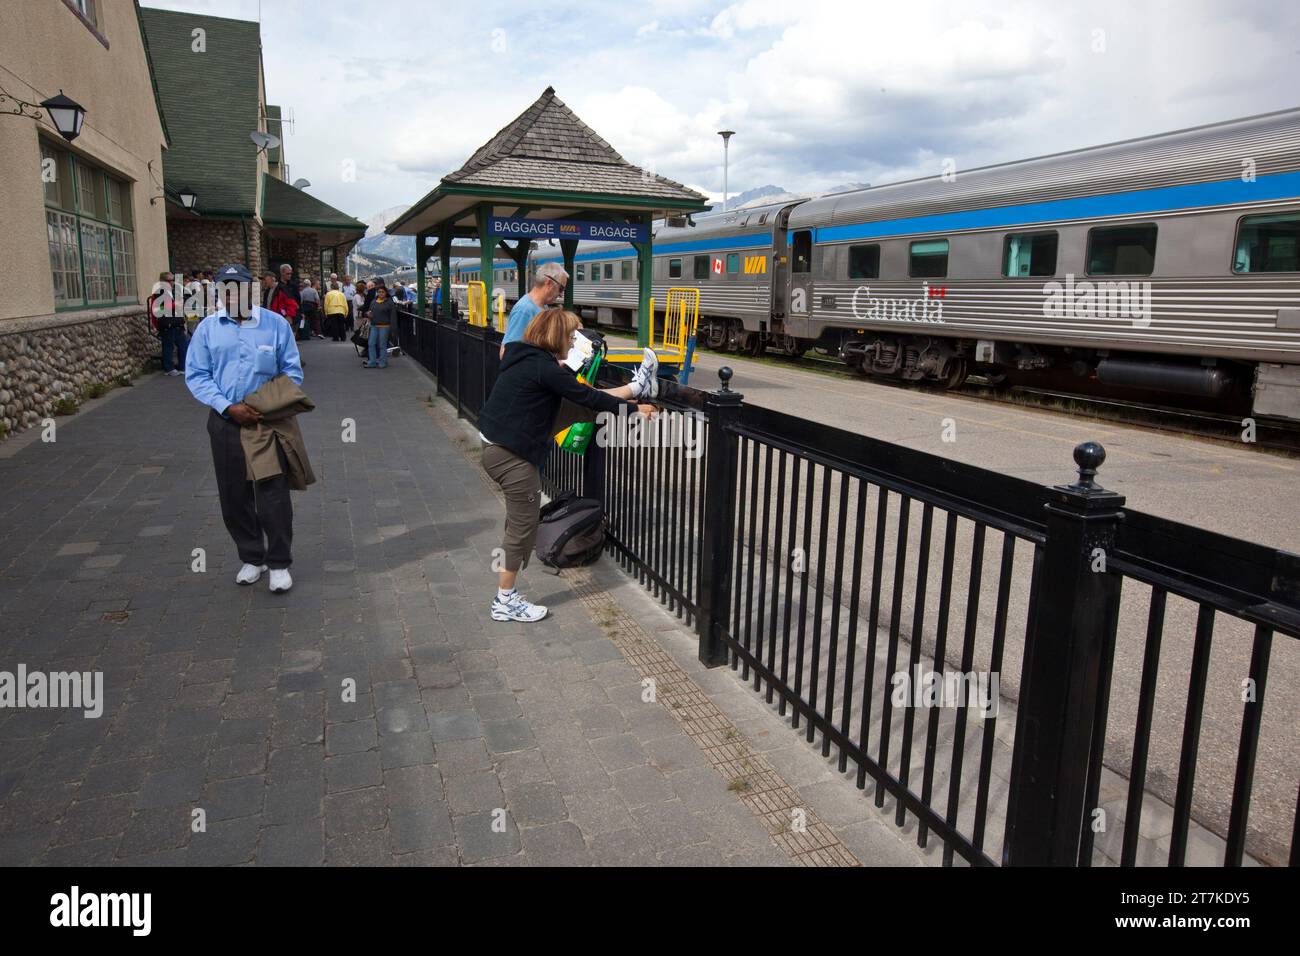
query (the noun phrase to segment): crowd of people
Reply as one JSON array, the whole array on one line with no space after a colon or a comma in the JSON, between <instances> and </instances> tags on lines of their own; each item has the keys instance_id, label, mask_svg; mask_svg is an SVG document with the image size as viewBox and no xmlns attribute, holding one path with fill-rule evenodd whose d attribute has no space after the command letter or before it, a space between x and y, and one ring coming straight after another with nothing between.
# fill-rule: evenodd
<instances>
[{"instance_id":1,"label":"crowd of people","mask_svg":"<svg viewBox=\"0 0 1300 956\"><path fill-rule=\"evenodd\" d=\"M397 281L390 290L383 276L364 280L332 272L318 290L310 278L299 279L290 263L262 275L260 306L285 318L298 341L319 339L342 342L352 341L368 350L364 368L386 368L390 334L396 322L396 310L403 306L414 308L417 303L416 287ZM151 327L160 344L162 372L170 377L184 374L189 343L201 319L217 312L221 305L211 269L194 269L186 275L163 272L148 305ZM430 298L436 310L441 295L436 279Z\"/></svg>"}]
</instances>

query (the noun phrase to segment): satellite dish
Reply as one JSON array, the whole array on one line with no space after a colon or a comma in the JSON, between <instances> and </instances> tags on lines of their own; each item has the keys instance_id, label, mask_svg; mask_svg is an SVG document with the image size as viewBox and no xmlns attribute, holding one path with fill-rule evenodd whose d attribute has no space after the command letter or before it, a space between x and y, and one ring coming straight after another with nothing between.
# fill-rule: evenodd
<instances>
[{"instance_id":1,"label":"satellite dish","mask_svg":"<svg viewBox=\"0 0 1300 956\"><path fill-rule=\"evenodd\" d=\"M310 181L304 178L297 179L291 184L293 188L300 189L305 189L310 187L311 185Z\"/></svg>"},{"instance_id":2,"label":"satellite dish","mask_svg":"<svg viewBox=\"0 0 1300 956\"><path fill-rule=\"evenodd\" d=\"M280 139L273 135L256 130L249 133L250 138L257 146L261 150L272 148L280 145Z\"/></svg>"}]
</instances>

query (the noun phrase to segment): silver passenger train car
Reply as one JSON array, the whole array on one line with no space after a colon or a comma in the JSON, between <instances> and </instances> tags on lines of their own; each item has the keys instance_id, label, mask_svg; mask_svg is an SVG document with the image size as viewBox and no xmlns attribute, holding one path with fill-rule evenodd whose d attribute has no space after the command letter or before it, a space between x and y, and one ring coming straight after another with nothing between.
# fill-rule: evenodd
<instances>
[{"instance_id":1,"label":"silver passenger train car","mask_svg":"<svg viewBox=\"0 0 1300 956\"><path fill-rule=\"evenodd\" d=\"M838 356L867 375L959 385L971 371L996 381L1064 370L1107 385L1208 398L1248 396L1256 414L1300 418L1300 110L1290 110L1113 144L795 202L696 216L694 225L666 226L655 232L653 291L660 308L670 286L696 287L701 291L700 342L711 347L758 352L771 347L795 356L812 347ZM636 263L629 245L584 242L575 261L575 303L618 325L635 322ZM560 258L543 248L533 263Z\"/></svg>"}]
</instances>

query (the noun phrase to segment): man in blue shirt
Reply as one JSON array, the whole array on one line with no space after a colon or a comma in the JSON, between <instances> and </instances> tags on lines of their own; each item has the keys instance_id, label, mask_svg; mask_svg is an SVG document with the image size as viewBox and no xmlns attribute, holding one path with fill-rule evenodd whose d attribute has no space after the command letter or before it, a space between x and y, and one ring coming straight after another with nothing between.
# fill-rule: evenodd
<instances>
[{"instance_id":1,"label":"man in blue shirt","mask_svg":"<svg viewBox=\"0 0 1300 956\"><path fill-rule=\"evenodd\" d=\"M557 299L562 301L569 276L559 263L548 262L541 265L536 269L533 287L529 293L521 298L510 311L500 351L503 358L505 344L522 340L524 332L533 318Z\"/></svg>"},{"instance_id":2,"label":"man in blue shirt","mask_svg":"<svg viewBox=\"0 0 1300 956\"><path fill-rule=\"evenodd\" d=\"M186 383L195 398L210 407L207 428L211 445L223 518L243 563L235 582L253 585L269 568L271 591L287 591L291 586L292 507L286 468L278 475L255 483L247 478L247 463L241 439L241 427L256 425L260 416L242 400L271 379L283 374L300 386L304 377L293 330L283 317L257 305L252 274L243 265L233 264L221 268L216 275L217 309L196 327L186 364Z\"/></svg>"}]
</instances>

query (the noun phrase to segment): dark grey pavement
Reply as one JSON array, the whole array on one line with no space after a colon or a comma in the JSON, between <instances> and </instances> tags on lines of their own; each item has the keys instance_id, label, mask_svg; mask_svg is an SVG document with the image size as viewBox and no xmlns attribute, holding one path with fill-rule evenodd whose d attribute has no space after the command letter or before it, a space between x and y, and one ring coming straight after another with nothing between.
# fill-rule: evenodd
<instances>
[{"instance_id":1,"label":"dark grey pavement","mask_svg":"<svg viewBox=\"0 0 1300 956\"><path fill-rule=\"evenodd\" d=\"M432 384L406 357L386 371L362 370L350 345L306 344L307 390L319 407L301 420L320 483L295 496L295 587L285 596L232 582L239 563L220 520L202 408L179 380L153 375L58 423L53 443L31 435L0 447L0 671L102 672L104 713L95 719L74 708L0 708L0 864L391 864L790 863L793 855L740 799L664 705L643 700L641 678L563 579L532 570L525 576L530 595L553 606L553 618L533 627L493 624L485 612L494 584L488 564L504 511L427 403ZM873 839L903 843L877 826Z\"/></svg>"}]
</instances>

